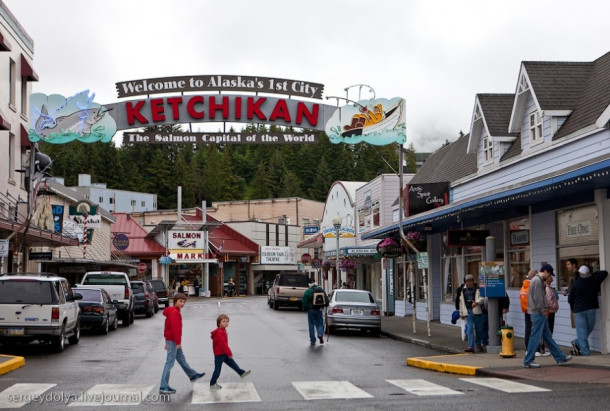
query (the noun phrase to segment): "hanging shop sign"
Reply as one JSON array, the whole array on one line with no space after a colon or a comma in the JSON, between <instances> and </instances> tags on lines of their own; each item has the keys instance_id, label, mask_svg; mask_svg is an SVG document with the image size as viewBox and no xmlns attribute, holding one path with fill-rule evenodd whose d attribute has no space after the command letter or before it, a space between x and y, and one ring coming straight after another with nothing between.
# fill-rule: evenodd
<instances>
[{"instance_id":1,"label":"hanging shop sign","mask_svg":"<svg viewBox=\"0 0 610 411\"><path fill-rule=\"evenodd\" d=\"M128 236L124 234L120 233L119 233L114 236L114 237L112 242L114 247L118 250L122 251L126 250L129 246L130 241Z\"/></svg>"},{"instance_id":2,"label":"hanging shop sign","mask_svg":"<svg viewBox=\"0 0 610 411\"><path fill-rule=\"evenodd\" d=\"M199 231L169 231L168 236L168 248L171 249L182 250L186 251L203 250L204 248L204 239L203 232Z\"/></svg>"},{"instance_id":3,"label":"hanging shop sign","mask_svg":"<svg viewBox=\"0 0 610 411\"><path fill-rule=\"evenodd\" d=\"M407 184L405 188L405 208L405 216L409 217L423 212L449 204L449 182L440 182L438 183Z\"/></svg>"},{"instance_id":4,"label":"hanging shop sign","mask_svg":"<svg viewBox=\"0 0 610 411\"><path fill-rule=\"evenodd\" d=\"M101 228L101 215L97 214L98 215L90 215L86 216L80 215L74 215L70 216L70 219L80 226L84 227L86 222L87 228Z\"/></svg>"},{"instance_id":5,"label":"hanging shop sign","mask_svg":"<svg viewBox=\"0 0 610 411\"><path fill-rule=\"evenodd\" d=\"M448 230L447 235L447 246L485 246L486 242L486 239L490 234L489 230Z\"/></svg>"}]
</instances>

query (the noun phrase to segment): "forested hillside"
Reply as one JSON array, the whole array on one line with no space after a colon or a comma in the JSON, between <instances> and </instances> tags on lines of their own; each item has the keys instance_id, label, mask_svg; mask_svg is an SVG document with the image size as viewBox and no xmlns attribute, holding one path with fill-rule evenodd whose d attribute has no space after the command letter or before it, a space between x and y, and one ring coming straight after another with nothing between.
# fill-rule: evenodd
<instances>
[{"instance_id":1,"label":"forested hillside","mask_svg":"<svg viewBox=\"0 0 610 411\"><path fill-rule=\"evenodd\" d=\"M65 186L78 186L78 174L90 174L93 182L107 183L108 188L154 193L158 194L158 209L176 208L177 186L182 186L183 207L193 207L201 204L204 199L208 202L300 196L317 201L325 201L330 186L335 180L368 181L380 173L398 172L398 145L376 146L362 143L355 145L330 143L324 133L320 133L318 144L270 145L265 144L219 145L157 144L129 144L117 147L113 144L99 143L87 144L76 142L61 145L41 144L39 148L53 159L52 175L65 178ZM415 170L414 155L411 149L406 157L410 163L407 168ZM257 132L265 132L264 128L258 127ZM180 131L176 126L169 131ZM152 132L159 129L146 129Z\"/></svg>"}]
</instances>

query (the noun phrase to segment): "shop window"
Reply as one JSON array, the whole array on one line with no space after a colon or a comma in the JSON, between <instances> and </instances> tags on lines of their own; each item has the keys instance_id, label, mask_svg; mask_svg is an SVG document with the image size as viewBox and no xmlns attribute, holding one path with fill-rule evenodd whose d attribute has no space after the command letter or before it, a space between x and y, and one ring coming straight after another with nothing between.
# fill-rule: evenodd
<instances>
[{"instance_id":1,"label":"shop window","mask_svg":"<svg viewBox=\"0 0 610 411\"><path fill-rule=\"evenodd\" d=\"M446 236L445 234L442 244L442 258L441 262L442 278L441 280L442 284L442 298L444 302L450 302L455 301L456 291L462 282L464 276L458 268L461 255L458 247L453 247L447 246Z\"/></svg>"},{"instance_id":2,"label":"shop window","mask_svg":"<svg viewBox=\"0 0 610 411\"><path fill-rule=\"evenodd\" d=\"M567 293L570 285L570 274L567 269L566 264L569 258L575 258L577 261L577 266L586 265L593 271L600 270L598 234L599 234L597 208L595 205L591 205L572 209L557 211L558 266L556 270L557 289Z\"/></svg>"},{"instance_id":3,"label":"shop window","mask_svg":"<svg viewBox=\"0 0 610 411\"><path fill-rule=\"evenodd\" d=\"M507 238L508 249L507 253L508 261L508 268L506 272L507 287L521 288L523 282L531 268L530 239L530 222L529 218L523 218L509 221L508 239Z\"/></svg>"}]
</instances>

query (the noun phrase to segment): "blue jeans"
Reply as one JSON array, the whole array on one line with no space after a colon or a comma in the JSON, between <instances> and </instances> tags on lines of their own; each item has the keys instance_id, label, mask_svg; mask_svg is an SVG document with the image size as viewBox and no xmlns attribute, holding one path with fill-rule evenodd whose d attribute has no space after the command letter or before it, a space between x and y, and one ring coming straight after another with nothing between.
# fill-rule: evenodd
<instances>
[{"instance_id":1,"label":"blue jeans","mask_svg":"<svg viewBox=\"0 0 610 411\"><path fill-rule=\"evenodd\" d=\"M482 341L488 338L483 338L484 318L483 314L474 315L472 309L468 309L467 323L468 333L468 348L474 349L475 345L478 347L482 345Z\"/></svg>"},{"instance_id":2,"label":"blue jeans","mask_svg":"<svg viewBox=\"0 0 610 411\"><path fill-rule=\"evenodd\" d=\"M578 313L574 313L574 318L575 322L577 339L574 340L577 344L580 350L580 354L584 356L590 355L590 349L588 339L593 330L595 325L596 313L596 309L591 309Z\"/></svg>"},{"instance_id":3,"label":"blue jeans","mask_svg":"<svg viewBox=\"0 0 610 411\"><path fill-rule=\"evenodd\" d=\"M524 365L527 365L534 361L536 350L537 352L540 344L541 338L549 349L556 362L560 363L564 361L566 357L552 337L545 314L530 314L532 325L531 332L527 349L527 354L524 359Z\"/></svg>"},{"instance_id":4,"label":"blue jeans","mask_svg":"<svg viewBox=\"0 0 610 411\"><path fill-rule=\"evenodd\" d=\"M316 339L315 330L317 330L318 337L323 337L324 333L323 321L322 312L321 310L316 308L317 309L308 309L308 320L310 343L315 345Z\"/></svg>"},{"instance_id":5,"label":"blue jeans","mask_svg":"<svg viewBox=\"0 0 610 411\"><path fill-rule=\"evenodd\" d=\"M241 376L245 371L239 367L237 363L231 358L224 354L220 355L215 355L215 368L210 381L210 386L215 385L220 375L223 363L225 363L236 372Z\"/></svg>"},{"instance_id":6,"label":"blue jeans","mask_svg":"<svg viewBox=\"0 0 610 411\"><path fill-rule=\"evenodd\" d=\"M182 349L178 349L176 343L172 341L166 341L167 349L167 355L165 364L161 379L160 388L169 387L169 381L171 369L172 369L176 360L190 379L198 373L190 367L186 361L184 354Z\"/></svg>"}]
</instances>

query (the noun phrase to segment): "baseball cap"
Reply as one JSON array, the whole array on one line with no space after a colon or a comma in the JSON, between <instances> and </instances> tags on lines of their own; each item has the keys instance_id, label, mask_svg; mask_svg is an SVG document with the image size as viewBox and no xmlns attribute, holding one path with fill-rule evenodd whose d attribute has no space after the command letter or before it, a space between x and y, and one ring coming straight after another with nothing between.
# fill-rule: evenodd
<instances>
[{"instance_id":1,"label":"baseball cap","mask_svg":"<svg viewBox=\"0 0 610 411\"><path fill-rule=\"evenodd\" d=\"M553 276L555 275L553 267L549 264L544 264L540 269L541 273L542 271L546 271L548 272Z\"/></svg>"},{"instance_id":2,"label":"baseball cap","mask_svg":"<svg viewBox=\"0 0 610 411\"><path fill-rule=\"evenodd\" d=\"M587 277L590 275L590 271L588 267L589 266L583 265L579 268L578 272L579 272L581 277Z\"/></svg>"}]
</instances>

